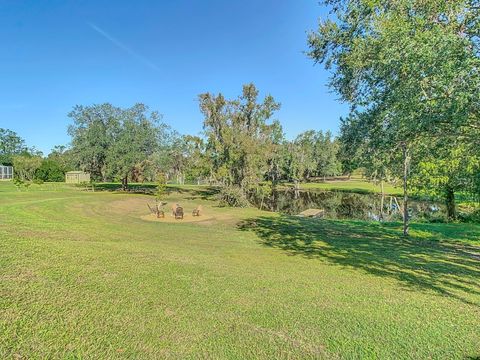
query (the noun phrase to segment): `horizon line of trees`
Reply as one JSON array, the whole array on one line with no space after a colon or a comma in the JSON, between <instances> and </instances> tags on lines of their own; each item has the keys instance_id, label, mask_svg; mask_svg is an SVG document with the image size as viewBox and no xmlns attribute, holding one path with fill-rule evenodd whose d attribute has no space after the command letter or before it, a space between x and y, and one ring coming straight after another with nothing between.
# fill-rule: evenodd
<instances>
[{"instance_id":1,"label":"horizon line of trees","mask_svg":"<svg viewBox=\"0 0 480 360\"><path fill-rule=\"evenodd\" d=\"M182 135L162 122L162 116L157 112L151 111L145 104L136 104L130 108L120 108L107 103L88 106L75 106L68 116L73 120L67 131L72 139L69 146L62 145L54 147L47 157L34 148L28 148L24 140L11 130L0 129L0 163L14 165L15 176L25 181L64 181L65 172L72 170L82 170L90 173L92 181L99 182L113 181L122 183L122 188L126 190L129 182L155 182L160 173L167 181L179 183L204 183L238 187L244 194L266 180L274 185L281 181L289 181L297 184L315 177L324 178L342 174L340 161L337 156L340 145L337 139L329 132L307 130L290 141L286 139L279 121L271 119L280 106L269 94L260 102L259 92L253 84L243 85L242 93L237 99L227 100L221 94L215 95L207 93L199 95L199 107L205 118L202 136Z\"/></svg>"},{"instance_id":2,"label":"horizon line of trees","mask_svg":"<svg viewBox=\"0 0 480 360\"><path fill-rule=\"evenodd\" d=\"M259 99L259 92L253 84L243 85L242 94L234 99L226 99L223 94L199 94L199 107L204 117L203 136L181 135L161 121L161 115L141 103L125 109L107 103L89 106L75 106L68 116L73 120L67 131L72 138L70 146L56 146L46 158L34 148L28 148L23 140L11 130L0 129L0 163L14 165L16 177L28 181L64 181L65 172L72 170L89 171L93 182L119 181L127 191L129 182L154 182L160 177L180 184L191 182L221 185L229 204L244 204L247 193L253 191L268 197L279 182L292 182L298 190L301 183L309 180L349 174L360 168L367 178L378 183L388 182L397 184L402 181L414 191L445 199L450 219L455 217L455 194L462 193L478 197L480 191L479 158L469 153L470 143L449 137L432 141L428 138L421 142L417 134L415 142L394 142L385 128L372 125L373 118L369 112L353 111L342 123L339 137L335 137L329 132L310 130L302 132L292 140L286 140L280 122L273 117L280 106L271 95ZM405 150L409 152L407 166ZM404 211L408 211L405 199Z\"/></svg>"}]
</instances>

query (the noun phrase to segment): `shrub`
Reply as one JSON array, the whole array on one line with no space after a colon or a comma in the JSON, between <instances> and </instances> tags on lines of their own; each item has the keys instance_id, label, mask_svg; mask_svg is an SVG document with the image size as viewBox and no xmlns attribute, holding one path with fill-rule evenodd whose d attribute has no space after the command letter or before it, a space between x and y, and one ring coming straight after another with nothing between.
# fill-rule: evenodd
<instances>
[{"instance_id":1,"label":"shrub","mask_svg":"<svg viewBox=\"0 0 480 360\"><path fill-rule=\"evenodd\" d=\"M24 188L25 183L24 180L18 178L14 178L13 181L13 183L17 189L18 190L20 190L23 186Z\"/></svg>"},{"instance_id":2,"label":"shrub","mask_svg":"<svg viewBox=\"0 0 480 360\"><path fill-rule=\"evenodd\" d=\"M218 198L220 205L221 206L242 207L246 207L251 206L245 194L241 188L237 186L225 186L221 188Z\"/></svg>"},{"instance_id":3,"label":"shrub","mask_svg":"<svg viewBox=\"0 0 480 360\"><path fill-rule=\"evenodd\" d=\"M35 178L43 181L54 182L62 182L65 180L65 176L64 171L61 166L56 160L46 159L42 161L40 166L35 173Z\"/></svg>"},{"instance_id":4,"label":"shrub","mask_svg":"<svg viewBox=\"0 0 480 360\"><path fill-rule=\"evenodd\" d=\"M462 222L476 223L480 223L480 209L475 209L469 212L460 212L458 215L458 220Z\"/></svg>"}]
</instances>

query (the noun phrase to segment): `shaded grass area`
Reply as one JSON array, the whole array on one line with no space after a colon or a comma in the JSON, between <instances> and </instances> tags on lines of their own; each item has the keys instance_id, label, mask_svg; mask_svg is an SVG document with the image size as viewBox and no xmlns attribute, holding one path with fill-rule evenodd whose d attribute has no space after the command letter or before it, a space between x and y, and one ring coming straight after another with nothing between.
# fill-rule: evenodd
<instances>
[{"instance_id":1,"label":"shaded grass area","mask_svg":"<svg viewBox=\"0 0 480 360\"><path fill-rule=\"evenodd\" d=\"M480 306L480 230L478 226L465 225L460 228L454 225L424 224L413 224L410 238L399 237L402 228L397 224L384 224L347 221L320 221L306 218L287 216L278 217L259 217L248 220L240 224L239 229L255 232L259 237L259 242L263 245L283 250L292 255L300 255L309 259L316 258L326 262L360 270L373 275L392 278L413 289L433 291L446 296L453 297L464 302Z\"/></svg>"},{"instance_id":2,"label":"shaded grass area","mask_svg":"<svg viewBox=\"0 0 480 360\"><path fill-rule=\"evenodd\" d=\"M168 184L165 190L167 194L177 193L182 194L190 194L194 196L201 195L206 199L210 198L218 192L218 188L206 185L180 185ZM154 194L158 186L154 183L130 183L128 189L127 193L134 194L139 194L154 195ZM121 184L117 183L98 183L94 185L95 192L96 191L123 192L121 189Z\"/></svg>"},{"instance_id":3,"label":"shaded grass area","mask_svg":"<svg viewBox=\"0 0 480 360\"><path fill-rule=\"evenodd\" d=\"M166 202L180 202L187 210L201 203L212 221L201 223L165 223L144 221L140 218L148 212L146 205L154 197L105 191L92 193L73 188L18 192L11 186L0 184L0 358L204 358L237 359L254 358L315 359L366 358L393 359L461 359L478 357L480 346L479 243L480 227L473 225L413 224L411 239L401 239L398 224L379 225L363 222L339 221L315 221L293 217L285 217L253 209L220 208L200 189L180 188L165 195Z\"/></svg>"}]
</instances>

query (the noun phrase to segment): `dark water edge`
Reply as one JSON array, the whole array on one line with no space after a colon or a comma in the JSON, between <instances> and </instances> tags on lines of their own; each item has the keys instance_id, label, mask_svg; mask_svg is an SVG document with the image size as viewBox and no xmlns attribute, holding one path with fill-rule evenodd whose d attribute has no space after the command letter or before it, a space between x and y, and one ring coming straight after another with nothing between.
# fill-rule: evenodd
<instances>
[{"instance_id":1,"label":"dark water edge","mask_svg":"<svg viewBox=\"0 0 480 360\"><path fill-rule=\"evenodd\" d=\"M382 209L382 198L381 194L372 194L345 192L340 191L282 190L278 190L273 192L270 197L263 197L255 193L250 194L249 201L255 206L264 210L291 215L296 215L305 210L310 209L321 209L325 210L324 218L335 219L346 219L367 220L380 221L378 220L390 221L401 220L402 216L403 200L399 197L385 196L383 200L383 212ZM444 205L436 202L412 199L408 204L409 213L412 220L423 221L442 221L445 217L446 210Z\"/></svg>"}]
</instances>

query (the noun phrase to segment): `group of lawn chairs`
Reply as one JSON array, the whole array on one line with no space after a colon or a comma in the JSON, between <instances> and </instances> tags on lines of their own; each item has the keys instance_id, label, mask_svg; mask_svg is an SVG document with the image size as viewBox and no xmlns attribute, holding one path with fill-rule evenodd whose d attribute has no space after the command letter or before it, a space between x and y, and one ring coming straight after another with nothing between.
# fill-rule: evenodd
<instances>
[{"instance_id":1,"label":"group of lawn chairs","mask_svg":"<svg viewBox=\"0 0 480 360\"><path fill-rule=\"evenodd\" d=\"M164 218L165 216L165 212L163 209L163 205L164 207L167 203L165 202L161 202L151 206L148 203L147 205L149 209L152 214L156 215L157 218ZM172 204L171 209L171 215L176 219L183 219L184 217L184 208L177 203L176 204ZM192 216L196 217L197 216L201 216L201 214L202 210L203 210L201 205L198 205L192 212Z\"/></svg>"}]
</instances>

